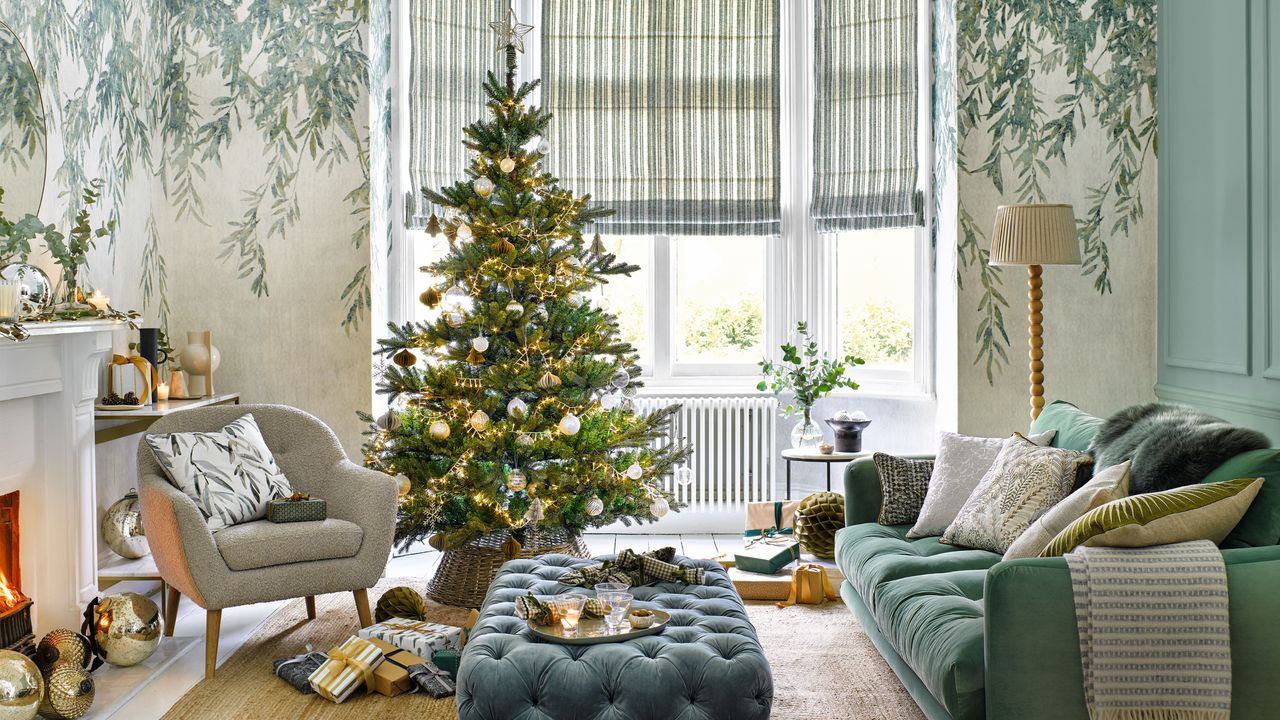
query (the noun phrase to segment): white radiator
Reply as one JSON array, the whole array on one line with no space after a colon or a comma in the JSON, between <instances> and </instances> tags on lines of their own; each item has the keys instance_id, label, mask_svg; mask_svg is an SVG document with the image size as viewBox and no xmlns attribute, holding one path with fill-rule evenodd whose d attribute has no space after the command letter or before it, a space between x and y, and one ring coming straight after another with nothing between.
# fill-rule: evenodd
<instances>
[{"instance_id":1,"label":"white radiator","mask_svg":"<svg viewBox=\"0 0 1280 720\"><path fill-rule=\"evenodd\" d=\"M655 446L669 445L674 439L682 439L693 447L693 452L686 465L692 472L692 482L683 486L673 478L666 478L667 489L688 506L680 515L717 514L731 513L740 518L747 502L772 500L774 496L777 399L771 396L750 396L678 397L643 396L635 398L637 412L645 413L674 404L681 404L681 409L674 415L668 438L656 441Z\"/></svg>"}]
</instances>

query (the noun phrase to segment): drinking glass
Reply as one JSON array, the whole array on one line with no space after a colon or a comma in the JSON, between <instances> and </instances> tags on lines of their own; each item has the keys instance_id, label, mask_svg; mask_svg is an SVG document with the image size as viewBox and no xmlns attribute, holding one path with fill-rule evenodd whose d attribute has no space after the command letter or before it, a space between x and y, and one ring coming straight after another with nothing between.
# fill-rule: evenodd
<instances>
[{"instance_id":1,"label":"drinking glass","mask_svg":"<svg viewBox=\"0 0 1280 720\"><path fill-rule=\"evenodd\" d=\"M599 583L594 586L598 597L603 593L619 592L623 593L627 592L630 588L629 584L616 582L608 582L604 583Z\"/></svg>"},{"instance_id":2,"label":"drinking glass","mask_svg":"<svg viewBox=\"0 0 1280 720\"><path fill-rule=\"evenodd\" d=\"M555 599L563 629L568 633L576 632L586 600L586 596L574 594L558 595Z\"/></svg>"},{"instance_id":3,"label":"drinking glass","mask_svg":"<svg viewBox=\"0 0 1280 720\"><path fill-rule=\"evenodd\" d=\"M597 593L602 602L609 606L605 621L610 632L616 632L627 614L633 599L633 595L623 592L607 592L603 594Z\"/></svg>"}]
</instances>

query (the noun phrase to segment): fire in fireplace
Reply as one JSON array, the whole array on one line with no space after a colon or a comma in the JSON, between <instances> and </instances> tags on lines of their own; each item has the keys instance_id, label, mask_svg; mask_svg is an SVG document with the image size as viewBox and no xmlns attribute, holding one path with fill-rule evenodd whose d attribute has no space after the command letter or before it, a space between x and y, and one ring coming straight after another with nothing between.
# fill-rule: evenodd
<instances>
[{"instance_id":1,"label":"fire in fireplace","mask_svg":"<svg viewBox=\"0 0 1280 720\"><path fill-rule=\"evenodd\" d=\"M19 492L13 492L0 496L0 648L31 654L35 650L31 614L32 601L21 592L19 505Z\"/></svg>"}]
</instances>

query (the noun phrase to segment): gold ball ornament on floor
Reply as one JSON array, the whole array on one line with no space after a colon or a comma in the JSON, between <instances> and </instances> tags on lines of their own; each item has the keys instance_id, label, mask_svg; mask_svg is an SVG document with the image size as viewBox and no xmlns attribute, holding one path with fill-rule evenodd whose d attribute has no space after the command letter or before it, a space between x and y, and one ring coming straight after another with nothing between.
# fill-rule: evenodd
<instances>
[{"instance_id":1,"label":"gold ball ornament on floor","mask_svg":"<svg viewBox=\"0 0 1280 720\"><path fill-rule=\"evenodd\" d=\"M375 608L375 620L380 623L392 618L404 618L416 620L425 620L427 611L425 602L420 594L410 587L401 586L390 589L379 598Z\"/></svg>"},{"instance_id":2,"label":"gold ball ornament on floor","mask_svg":"<svg viewBox=\"0 0 1280 720\"><path fill-rule=\"evenodd\" d=\"M123 498L111 505L103 516L102 525L103 538L108 547L116 554L128 559L138 559L150 554L149 545L142 524L139 497L136 488L131 488Z\"/></svg>"},{"instance_id":3,"label":"gold ball ornament on floor","mask_svg":"<svg viewBox=\"0 0 1280 720\"><path fill-rule=\"evenodd\" d=\"M49 720L73 720L86 714L92 706L97 691L93 680L85 669L76 665L60 664L54 668L47 678L43 699L39 704L39 714Z\"/></svg>"},{"instance_id":4,"label":"gold ball ornament on floor","mask_svg":"<svg viewBox=\"0 0 1280 720\"><path fill-rule=\"evenodd\" d=\"M795 520L795 536L802 549L820 558L834 558L834 539L836 532L844 526L845 516L845 504L844 497L837 493L824 491L811 494L802 500L797 508Z\"/></svg>"},{"instance_id":5,"label":"gold ball ornament on floor","mask_svg":"<svg viewBox=\"0 0 1280 720\"><path fill-rule=\"evenodd\" d=\"M158 606L148 598L133 591L102 597L92 611L93 640L106 663L120 667L129 667L142 662L152 655L160 642L163 623Z\"/></svg>"},{"instance_id":6,"label":"gold ball ornament on floor","mask_svg":"<svg viewBox=\"0 0 1280 720\"><path fill-rule=\"evenodd\" d=\"M92 660L92 651L89 640L82 634L71 629L61 628L47 633L38 643L35 654L35 660L41 672L46 674L57 664L73 664L87 669Z\"/></svg>"},{"instance_id":7,"label":"gold ball ornament on floor","mask_svg":"<svg viewBox=\"0 0 1280 720\"><path fill-rule=\"evenodd\" d=\"M6 650L0 650L0 720L30 720L35 717L41 705L45 690L45 683L39 670L34 662L23 654Z\"/></svg>"}]
</instances>

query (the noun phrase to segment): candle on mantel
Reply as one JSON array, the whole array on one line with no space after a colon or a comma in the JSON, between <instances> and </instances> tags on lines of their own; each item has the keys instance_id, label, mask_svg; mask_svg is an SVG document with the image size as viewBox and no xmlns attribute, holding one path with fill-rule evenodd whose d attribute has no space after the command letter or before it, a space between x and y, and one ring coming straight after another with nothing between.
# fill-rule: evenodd
<instances>
[{"instance_id":1,"label":"candle on mantel","mask_svg":"<svg viewBox=\"0 0 1280 720\"><path fill-rule=\"evenodd\" d=\"M110 298L102 295L98 289L94 289L90 295L86 299L87 303L93 307L97 311L101 312L106 310L110 302Z\"/></svg>"},{"instance_id":2,"label":"candle on mantel","mask_svg":"<svg viewBox=\"0 0 1280 720\"><path fill-rule=\"evenodd\" d=\"M155 392L155 397L157 401L167 401L169 398L170 388L168 383L161 382L156 385Z\"/></svg>"}]
</instances>

